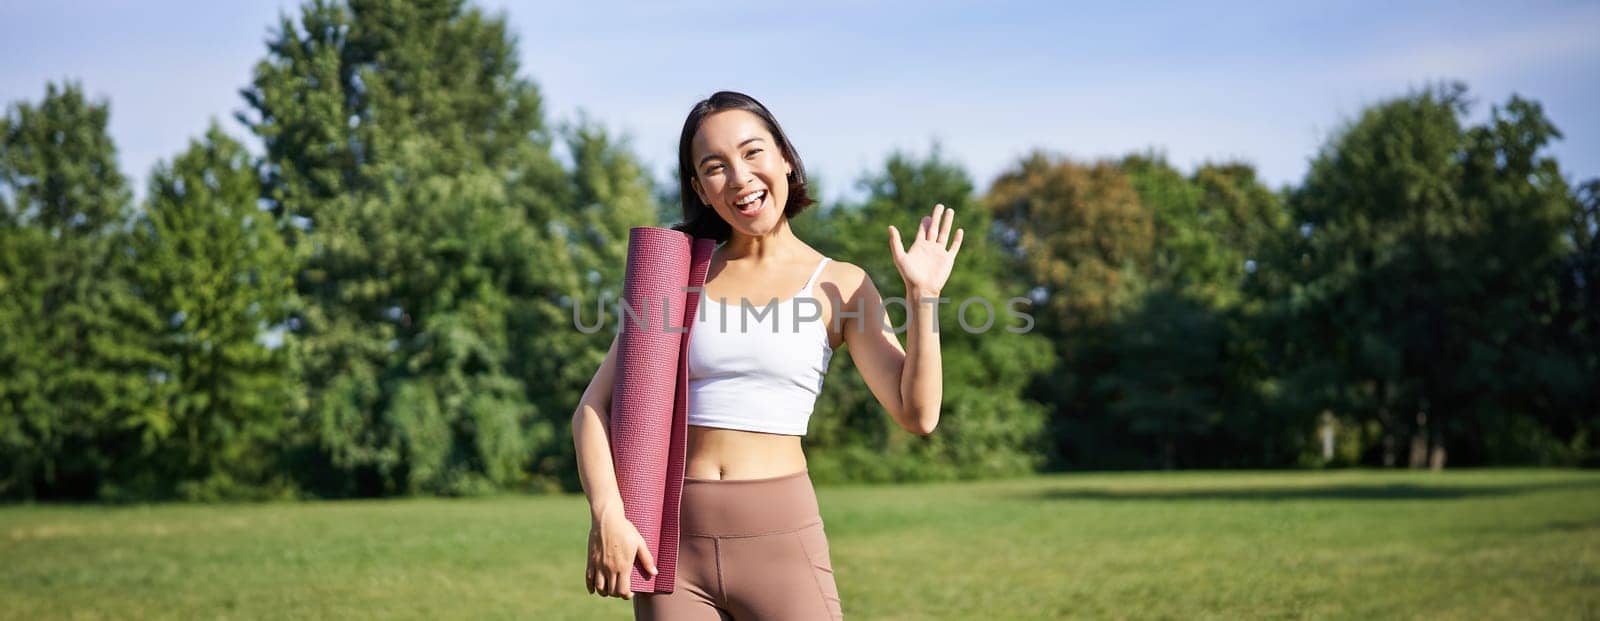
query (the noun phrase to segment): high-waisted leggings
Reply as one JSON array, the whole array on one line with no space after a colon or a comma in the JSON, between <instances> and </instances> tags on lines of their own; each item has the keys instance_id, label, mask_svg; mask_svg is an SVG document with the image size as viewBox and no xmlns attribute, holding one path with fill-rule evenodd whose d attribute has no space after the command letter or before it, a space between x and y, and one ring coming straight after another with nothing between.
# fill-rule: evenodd
<instances>
[{"instance_id":1,"label":"high-waisted leggings","mask_svg":"<svg viewBox=\"0 0 1600 621\"><path fill-rule=\"evenodd\" d=\"M819 507L807 470L771 478L725 480L685 478L680 505L680 545L673 593L634 593L635 620L705 621L786 620L842 620L842 612Z\"/></svg>"}]
</instances>

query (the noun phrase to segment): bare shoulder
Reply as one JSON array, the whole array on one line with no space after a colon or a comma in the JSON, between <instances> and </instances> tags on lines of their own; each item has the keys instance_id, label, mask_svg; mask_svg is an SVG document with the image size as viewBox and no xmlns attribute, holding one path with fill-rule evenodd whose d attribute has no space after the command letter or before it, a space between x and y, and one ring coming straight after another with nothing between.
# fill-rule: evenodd
<instances>
[{"instance_id":1,"label":"bare shoulder","mask_svg":"<svg viewBox=\"0 0 1600 621\"><path fill-rule=\"evenodd\" d=\"M857 299L858 295L869 279L868 273L856 264L840 260L830 260L819 280L833 284L836 291L829 294L836 294L842 300L847 302Z\"/></svg>"},{"instance_id":2,"label":"bare shoulder","mask_svg":"<svg viewBox=\"0 0 1600 621\"><path fill-rule=\"evenodd\" d=\"M868 271L858 265L845 261L830 261L829 282L833 284L828 288L830 297L834 296L839 307L849 314L844 316L847 322L878 314L883 303L882 295Z\"/></svg>"},{"instance_id":3,"label":"bare shoulder","mask_svg":"<svg viewBox=\"0 0 1600 621\"><path fill-rule=\"evenodd\" d=\"M816 284L816 294L821 296L824 306L823 317L828 330L830 346L836 349L844 344L847 327L860 304L859 299L861 290L868 276L866 271L853 263L830 258L819 275Z\"/></svg>"}]
</instances>

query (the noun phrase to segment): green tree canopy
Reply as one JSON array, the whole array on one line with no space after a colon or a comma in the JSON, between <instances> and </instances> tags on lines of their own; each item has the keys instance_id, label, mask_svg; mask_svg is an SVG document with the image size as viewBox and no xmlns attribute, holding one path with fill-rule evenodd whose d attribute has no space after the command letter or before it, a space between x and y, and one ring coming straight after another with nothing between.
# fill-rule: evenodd
<instances>
[{"instance_id":1,"label":"green tree canopy","mask_svg":"<svg viewBox=\"0 0 1600 621\"><path fill-rule=\"evenodd\" d=\"M126 226L131 216L131 195L116 165L116 150L107 132L109 103L88 101L79 85L49 85L41 102L15 104L0 122L0 196L5 196L0 229L0 445L9 462L0 483L0 495L89 497L110 492L131 469L123 468L138 449L137 427L159 407L145 372L162 363L153 336L156 318L127 282Z\"/></svg>"},{"instance_id":2,"label":"green tree canopy","mask_svg":"<svg viewBox=\"0 0 1600 621\"><path fill-rule=\"evenodd\" d=\"M1507 398L1530 378L1517 372L1522 344L1537 343L1539 298L1552 286L1553 263L1567 254L1561 236L1572 200L1555 162L1540 152L1558 134L1537 106L1517 98L1492 112L1487 125L1466 128L1461 120L1468 108L1464 86L1440 85L1372 107L1325 146L1293 200L1297 220L1306 224L1305 278L1290 292L1300 363L1316 372L1300 373L1301 389L1334 388L1319 405L1362 422L1371 420L1382 432L1375 459L1385 464L1444 465L1448 449L1478 462L1491 448L1482 444L1486 427L1499 427L1522 413L1507 410Z\"/></svg>"},{"instance_id":3,"label":"green tree canopy","mask_svg":"<svg viewBox=\"0 0 1600 621\"><path fill-rule=\"evenodd\" d=\"M297 309L288 341L298 376L304 381L302 466L316 478L344 482L325 493L443 492L469 493L506 485L552 486L567 468L540 456L562 451L560 437L572 405L544 397L571 394L570 378L538 374L530 360L571 363L591 340L574 331L561 296L574 296L582 256L570 206L577 190L549 152L553 137L545 125L537 87L517 73L516 48L502 17L491 18L459 1L406 2L379 0L306 4L298 24L284 18L245 96L255 116L246 120L266 146L266 196L286 224L285 233L297 256Z\"/></svg>"},{"instance_id":4,"label":"green tree canopy","mask_svg":"<svg viewBox=\"0 0 1600 621\"><path fill-rule=\"evenodd\" d=\"M281 478L277 451L289 425L284 406L294 396L283 349L268 349L262 337L285 320L293 285L290 258L270 213L259 209L260 185L251 154L214 124L169 164L158 164L152 175L146 207L133 232L134 281L159 318L163 364L150 373L163 404L140 423L147 485L192 498L246 495L255 487L289 487Z\"/></svg>"}]
</instances>

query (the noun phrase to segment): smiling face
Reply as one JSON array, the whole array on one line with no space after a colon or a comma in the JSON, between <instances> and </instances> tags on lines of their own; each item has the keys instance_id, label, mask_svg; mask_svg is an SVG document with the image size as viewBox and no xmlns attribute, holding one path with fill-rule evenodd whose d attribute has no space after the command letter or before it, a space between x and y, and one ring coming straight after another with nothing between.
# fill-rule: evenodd
<instances>
[{"instance_id":1,"label":"smiling face","mask_svg":"<svg viewBox=\"0 0 1600 621\"><path fill-rule=\"evenodd\" d=\"M702 202L708 205L736 231L752 236L765 235L779 225L788 197L788 176L793 169L763 121L756 115L743 110L726 110L706 116L692 142L691 157L695 172L691 184Z\"/></svg>"}]
</instances>

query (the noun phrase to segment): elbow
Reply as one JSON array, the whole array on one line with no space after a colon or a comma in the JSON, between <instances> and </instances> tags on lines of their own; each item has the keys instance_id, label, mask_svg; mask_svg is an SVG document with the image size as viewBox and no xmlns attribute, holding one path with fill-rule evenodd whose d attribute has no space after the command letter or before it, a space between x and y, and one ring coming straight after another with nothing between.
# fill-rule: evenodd
<instances>
[{"instance_id":1,"label":"elbow","mask_svg":"<svg viewBox=\"0 0 1600 621\"><path fill-rule=\"evenodd\" d=\"M933 433L937 426L938 422L938 414L936 409L931 415L925 415L921 413L914 412L904 419L907 421L903 426L908 432L921 436L927 436Z\"/></svg>"}]
</instances>

